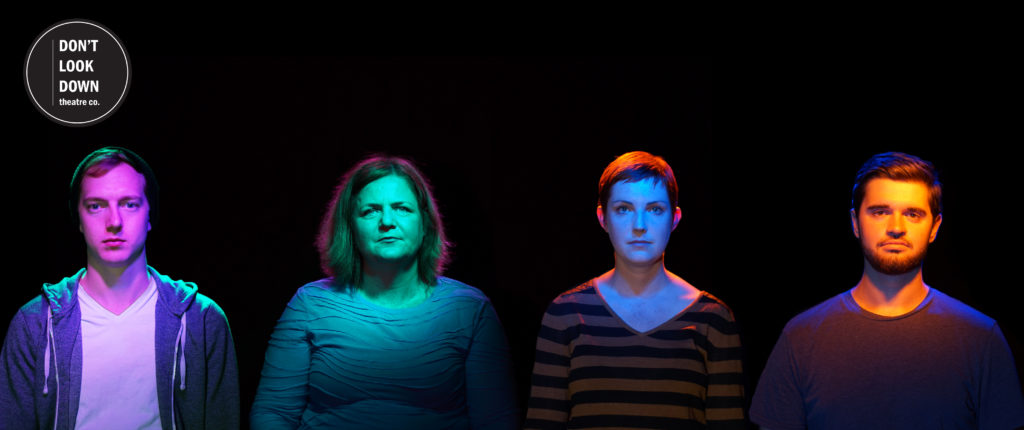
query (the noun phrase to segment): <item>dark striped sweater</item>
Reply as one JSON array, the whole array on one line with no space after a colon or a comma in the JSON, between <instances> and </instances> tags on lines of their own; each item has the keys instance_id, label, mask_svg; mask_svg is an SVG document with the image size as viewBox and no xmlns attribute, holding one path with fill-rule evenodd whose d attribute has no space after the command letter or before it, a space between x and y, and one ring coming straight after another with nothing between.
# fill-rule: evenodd
<instances>
[{"instance_id":1,"label":"dark striped sweater","mask_svg":"<svg viewBox=\"0 0 1024 430\"><path fill-rule=\"evenodd\" d=\"M538 338L530 398L525 428L579 428L602 427L635 428L744 428L744 389L742 373L740 338L731 310L722 302L703 290L693 304L669 321L645 333L637 333L611 312L596 290L592 280L558 296L547 309Z\"/></svg>"}]
</instances>

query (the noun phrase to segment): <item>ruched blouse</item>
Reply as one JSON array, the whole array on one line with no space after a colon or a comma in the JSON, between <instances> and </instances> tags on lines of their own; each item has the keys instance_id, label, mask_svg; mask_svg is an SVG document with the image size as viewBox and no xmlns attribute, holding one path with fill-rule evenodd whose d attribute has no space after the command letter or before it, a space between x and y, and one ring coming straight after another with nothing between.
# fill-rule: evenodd
<instances>
[{"instance_id":1,"label":"ruched blouse","mask_svg":"<svg viewBox=\"0 0 1024 430\"><path fill-rule=\"evenodd\" d=\"M425 301L413 307L396 309L379 306L367 300L355 288L335 286L330 277L302 286L288 304L271 337L251 417L252 428L294 428L309 429L332 428L516 428L518 418L508 345L500 322L487 297L478 289L442 276Z\"/></svg>"}]
</instances>

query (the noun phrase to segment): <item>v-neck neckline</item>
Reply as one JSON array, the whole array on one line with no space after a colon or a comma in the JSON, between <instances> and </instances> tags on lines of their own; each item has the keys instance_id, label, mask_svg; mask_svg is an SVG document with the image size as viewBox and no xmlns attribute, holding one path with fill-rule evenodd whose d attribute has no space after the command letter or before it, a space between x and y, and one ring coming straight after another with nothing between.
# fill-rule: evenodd
<instances>
[{"instance_id":1,"label":"v-neck neckline","mask_svg":"<svg viewBox=\"0 0 1024 430\"><path fill-rule=\"evenodd\" d=\"M156 293L156 286L154 278L150 277L149 280L150 281L145 290L126 308L120 314L116 314L105 307L89 294L81 284L78 285L79 290L78 292L79 296L89 301L91 306L103 313L103 318L115 321L120 321L136 313L150 301Z\"/></svg>"},{"instance_id":2,"label":"v-neck neckline","mask_svg":"<svg viewBox=\"0 0 1024 430\"><path fill-rule=\"evenodd\" d=\"M631 332L640 336L647 336L662 329L662 328L670 323L677 321L682 315L690 310L706 293L702 290L698 290L698 295L691 303L669 318L648 330L641 332L632 326L612 307L598 288L596 279L591 279L591 285L600 301L605 308L611 315L615 319L624 327Z\"/></svg>"}]
</instances>

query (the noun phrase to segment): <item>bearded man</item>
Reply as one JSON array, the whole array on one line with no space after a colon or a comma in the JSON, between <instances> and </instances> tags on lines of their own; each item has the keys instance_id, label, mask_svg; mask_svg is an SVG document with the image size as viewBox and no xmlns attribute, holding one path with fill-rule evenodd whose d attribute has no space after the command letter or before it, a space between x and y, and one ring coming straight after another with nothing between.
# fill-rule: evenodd
<instances>
[{"instance_id":1,"label":"bearded man","mask_svg":"<svg viewBox=\"0 0 1024 430\"><path fill-rule=\"evenodd\" d=\"M767 429L876 428L917 428L1012 429L1024 426L1024 400L1010 348L995 320L924 283L921 269L928 245L934 241L942 223L942 187L933 164L904 153L885 153L873 156L859 169L853 189L853 203L850 213L853 230L862 247L865 261L862 277L855 287L796 316L786 325L769 358L754 395L750 415L752 421Z\"/></svg>"}]
</instances>

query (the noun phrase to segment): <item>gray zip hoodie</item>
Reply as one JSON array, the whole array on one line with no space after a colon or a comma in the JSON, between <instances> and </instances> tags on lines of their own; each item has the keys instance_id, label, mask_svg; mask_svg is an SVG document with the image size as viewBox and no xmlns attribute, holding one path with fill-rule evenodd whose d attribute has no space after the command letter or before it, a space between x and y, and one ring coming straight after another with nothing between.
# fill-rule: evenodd
<instances>
[{"instance_id":1,"label":"gray zip hoodie","mask_svg":"<svg viewBox=\"0 0 1024 430\"><path fill-rule=\"evenodd\" d=\"M157 391L162 429L237 429L239 425L239 400L235 351L227 319L219 306L210 298L198 293L195 283L172 280L148 266L149 275L155 280L159 297L156 305L155 344ZM78 412L82 365L81 317L77 294L78 283L85 272L83 268L78 273L55 284L44 284L40 295L22 307L12 320L0 356L0 429L73 429ZM111 407L117 407L117 399L111 399Z\"/></svg>"}]
</instances>

